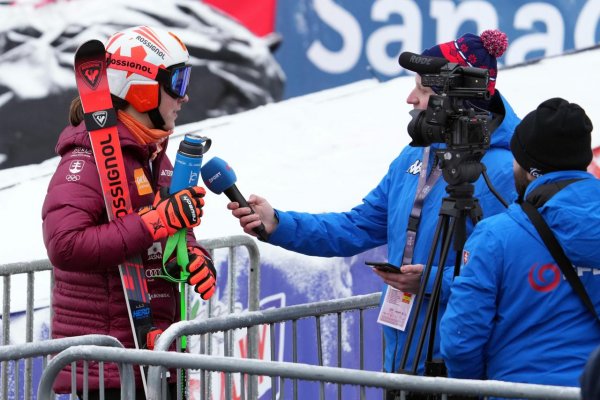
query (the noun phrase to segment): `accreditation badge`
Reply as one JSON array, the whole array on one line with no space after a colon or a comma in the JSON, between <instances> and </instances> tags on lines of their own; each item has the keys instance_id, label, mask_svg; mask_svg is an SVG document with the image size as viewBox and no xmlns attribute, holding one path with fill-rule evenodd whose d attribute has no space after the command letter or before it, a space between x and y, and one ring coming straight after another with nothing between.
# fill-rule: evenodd
<instances>
[{"instance_id":1,"label":"accreditation badge","mask_svg":"<svg viewBox=\"0 0 600 400\"><path fill-rule=\"evenodd\" d=\"M411 293L401 291L390 286L388 286L380 311L377 322L384 325L403 331L404 331L413 306L415 295Z\"/></svg>"}]
</instances>

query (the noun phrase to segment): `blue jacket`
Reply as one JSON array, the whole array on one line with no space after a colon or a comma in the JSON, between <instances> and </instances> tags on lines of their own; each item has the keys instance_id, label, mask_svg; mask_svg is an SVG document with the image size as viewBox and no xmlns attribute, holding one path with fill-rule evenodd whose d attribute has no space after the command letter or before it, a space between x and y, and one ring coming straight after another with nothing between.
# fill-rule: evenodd
<instances>
[{"instance_id":1,"label":"blue jacket","mask_svg":"<svg viewBox=\"0 0 600 400\"><path fill-rule=\"evenodd\" d=\"M388 244L388 262L400 266L405 244L407 223L413 204L419 176L417 166L422 160L423 148L407 146L391 164L387 173L376 187L364 198L362 203L347 212L315 214L277 211L279 224L271 236L269 242L300 253L318 256L350 256L384 244ZM503 121L492 134L491 146L482 159L492 183L506 201L511 201L515 197L512 167L512 156L509 150L509 141L519 120L508 103L502 98L505 114ZM446 182L440 177L425 200L414 253L413 264L426 264L432 242L442 200L447 194L445 190ZM384 326L386 348L384 366L387 371L396 371L401 356L406 333ZM475 195L479 200L485 216L494 215L506 209L489 190L482 176L475 182ZM442 287L441 312L449 295L449 285L454 267L455 254L451 250L447 260L447 271ZM432 282L438 268L434 267L431 273ZM423 315L427 307L426 298L422 308ZM416 340L412 341L411 349L416 348ZM436 334L436 353L439 339ZM419 324L416 331L417 336L421 329ZM472 230L469 222L467 229ZM434 163L430 159L429 166Z\"/></svg>"},{"instance_id":2,"label":"blue jacket","mask_svg":"<svg viewBox=\"0 0 600 400\"><path fill-rule=\"evenodd\" d=\"M508 212L480 222L464 247L463 264L460 275L455 280L446 312L442 319L441 333L441 351L451 376L459 378L487 379L567 386L579 386L578 379L590 354L600 342L600 325L567 282L527 216L517 204L512 204ZM536 179L528 187L525 195L541 184L567 179L580 178L585 179L569 185L553 196L539 211L554 233L571 262L578 267L579 276L600 315L600 268L600 235L600 181L584 171L552 172Z\"/></svg>"}]
</instances>

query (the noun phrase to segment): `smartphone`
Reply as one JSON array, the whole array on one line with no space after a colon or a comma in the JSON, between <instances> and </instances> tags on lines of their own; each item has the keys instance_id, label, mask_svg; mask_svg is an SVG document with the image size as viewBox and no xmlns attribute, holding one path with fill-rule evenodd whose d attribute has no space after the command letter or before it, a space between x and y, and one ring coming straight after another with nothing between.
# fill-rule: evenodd
<instances>
[{"instance_id":1,"label":"smartphone","mask_svg":"<svg viewBox=\"0 0 600 400\"><path fill-rule=\"evenodd\" d=\"M401 273L401 272L400 268L387 262L386 262L365 261L366 265L381 271L395 273Z\"/></svg>"}]
</instances>

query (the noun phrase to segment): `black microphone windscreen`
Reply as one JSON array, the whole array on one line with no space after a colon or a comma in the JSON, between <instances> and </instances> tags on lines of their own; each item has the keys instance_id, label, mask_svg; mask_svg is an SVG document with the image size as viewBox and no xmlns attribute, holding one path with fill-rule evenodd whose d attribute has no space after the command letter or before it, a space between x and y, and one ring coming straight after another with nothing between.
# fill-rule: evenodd
<instances>
[{"instance_id":1,"label":"black microphone windscreen","mask_svg":"<svg viewBox=\"0 0 600 400\"><path fill-rule=\"evenodd\" d=\"M449 63L445 58L424 56L409 52L402 52L399 57L399 64L404 68L420 74L434 74L439 73L441 68Z\"/></svg>"}]
</instances>

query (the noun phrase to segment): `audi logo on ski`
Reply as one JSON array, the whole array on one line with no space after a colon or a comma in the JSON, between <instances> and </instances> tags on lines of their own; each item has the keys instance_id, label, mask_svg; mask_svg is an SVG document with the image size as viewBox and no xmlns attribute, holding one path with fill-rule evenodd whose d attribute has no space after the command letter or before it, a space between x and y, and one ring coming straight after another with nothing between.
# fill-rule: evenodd
<instances>
[{"instance_id":1,"label":"audi logo on ski","mask_svg":"<svg viewBox=\"0 0 600 400\"><path fill-rule=\"evenodd\" d=\"M121 217L128 214L127 207L127 202L124 196L125 194L124 183L121 176L113 142L112 134L109 133L107 139L103 141L100 141L102 155L105 157L104 162L104 166L106 173L106 178L108 179L110 188L110 194L112 197L112 204L113 212L116 217Z\"/></svg>"}]
</instances>

